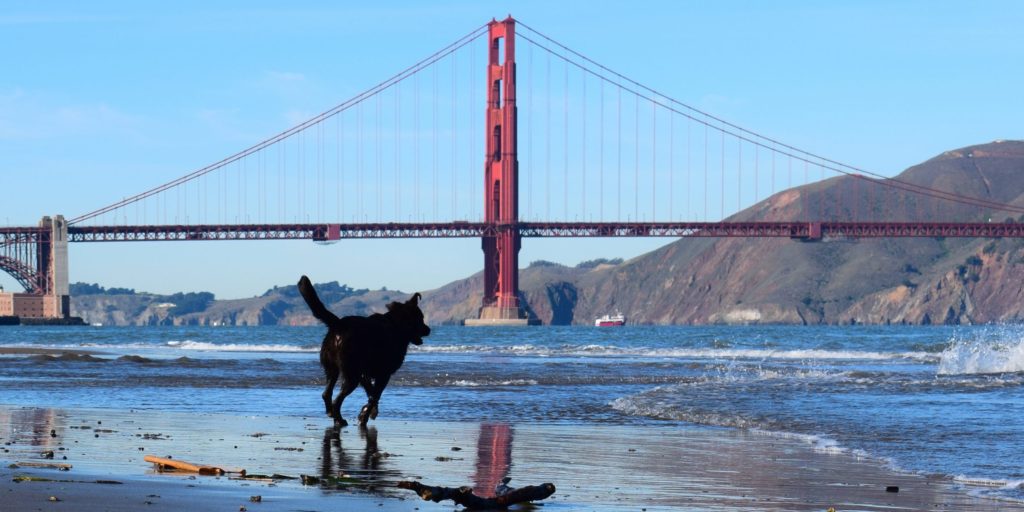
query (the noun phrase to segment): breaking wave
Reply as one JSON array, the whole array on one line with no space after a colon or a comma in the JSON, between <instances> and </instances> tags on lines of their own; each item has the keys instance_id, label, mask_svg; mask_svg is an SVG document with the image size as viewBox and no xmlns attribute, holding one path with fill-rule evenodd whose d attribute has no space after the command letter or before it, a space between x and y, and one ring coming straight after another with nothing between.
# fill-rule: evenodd
<instances>
[{"instance_id":1,"label":"breaking wave","mask_svg":"<svg viewBox=\"0 0 1024 512\"><path fill-rule=\"evenodd\" d=\"M230 343L224 344L185 340L186 341L168 341L166 345L172 348L183 350L214 352L319 352L319 347L302 346L278 344L236 344Z\"/></svg>"},{"instance_id":2,"label":"breaking wave","mask_svg":"<svg viewBox=\"0 0 1024 512\"><path fill-rule=\"evenodd\" d=\"M563 357L567 356L679 358L705 359L794 360L910 360L933 362L938 361L938 354L918 351L910 352L889 352L842 350L802 349L744 349L722 348L661 348L621 347L613 345L566 345L548 347L526 344L505 346L483 345L425 345L417 347L416 351L431 353L490 353L506 355L529 355L545 357Z\"/></svg>"},{"instance_id":3,"label":"breaking wave","mask_svg":"<svg viewBox=\"0 0 1024 512\"><path fill-rule=\"evenodd\" d=\"M956 340L941 354L937 373L941 375L984 374L1024 372L1024 335L1018 331L1010 333L1000 329L1005 335L998 334L985 336L980 339Z\"/></svg>"}]
</instances>

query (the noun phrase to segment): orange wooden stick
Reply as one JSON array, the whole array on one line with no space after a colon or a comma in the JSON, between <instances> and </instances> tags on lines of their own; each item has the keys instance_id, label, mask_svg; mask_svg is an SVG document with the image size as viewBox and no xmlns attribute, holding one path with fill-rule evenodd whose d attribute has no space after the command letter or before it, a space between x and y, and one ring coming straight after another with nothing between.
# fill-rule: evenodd
<instances>
[{"instance_id":1,"label":"orange wooden stick","mask_svg":"<svg viewBox=\"0 0 1024 512\"><path fill-rule=\"evenodd\" d=\"M184 471L195 472L204 475L220 475L227 472L245 474L245 469L227 470L219 467L206 465L195 464L179 460L159 457L151 455L145 455L144 460L158 465L160 468L167 467Z\"/></svg>"}]
</instances>

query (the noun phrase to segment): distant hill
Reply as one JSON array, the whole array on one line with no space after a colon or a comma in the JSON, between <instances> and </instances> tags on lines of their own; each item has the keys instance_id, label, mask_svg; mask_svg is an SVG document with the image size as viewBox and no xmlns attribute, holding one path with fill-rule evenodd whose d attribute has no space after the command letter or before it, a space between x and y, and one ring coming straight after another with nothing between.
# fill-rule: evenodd
<instances>
[{"instance_id":1,"label":"distant hill","mask_svg":"<svg viewBox=\"0 0 1024 512\"><path fill-rule=\"evenodd\" d=\"M246 299L218 300L209 292L195 292L160 295L121 289L105 289L99 286L76 283L72 285L71 311L73 315L81 316L87 323L109 325L249 325L312 325L318 323L310 314L295 285L272 288L260 296ZM382 290L354 289L336 282L315 284L323 302L340 315L364 315L385 310L385 305L392 300L407 300L407 294ZM75 294L76 289L92 293Z\"/></svg>"},{"instance_id":2,"label":"distant hill","mask_svg":"<svg viewBox=\"0 0 1024 512\"><path fill-rule=\"evenodd\" d=\"M666 324L822 323L907 324L1018 322L1024 319L1024 245L1020 240L952 239L886 239L806 243L785 239L708 239L684 238L620 264L581 269L553 266L532 266L521 271L520 287L528 308L546 324L589 324L600 315L621 310L631 323ZM855 214L875 220L927 220L946 218L984 222L1018 222L1023 219L966 206L942 204L938 217L934 201L904 201L904 193L894 190L865 194L869 181L851 177L839 177L783 191L729 218L733 221L772 221L811 218L850 220ZM908 182L1003 203L1024 204L1024 141L1003 141L949 151L904 171L899 177ZM472 315L478 302L482 276L477 275L430 292L425 306L432 321L449 322ZM840 198L861 197L861 203L842 202L848 209L838 210Z\"/></svg>"},{"instance_id":3,"label":"distant hill","mask_svg":"<svg viewBox=\"0 0 1024 512\"><path fill-rule=\"evenodd\" d=\"M546 324L591 324L596 317L621 310L632 324L736 324L759 323L825 324L960 324L1024 321L1024 242L1012 239L893 239L804 242L782 239L712 239L684 238L627 261L596 260L572 267L539 261L520 271L520 288L525 309ZM951 219L982 222L1020 222L1024 219L969 206L921 200L906 201L903 191L882 188L869 180L845 176L784 190L730 217L732 221L821 219L916 220ZM136 293L80 295L72 298L72 313L92 323L148 325L181 324L214 325L315 324L294 286L285 286L251 299L210 301L202 310L176 314L166 297ZM900 173L900 180L997 202L1024 205L1024 141L1000 141L946 152ZM457 323L476 314L481 300L482 272L424 293L423 307L431 324ZM382 311L389 300L406 300L408 292L354 290L336 283L317 285L331 309L343 315Z\"/></svg>"}]
</instances>

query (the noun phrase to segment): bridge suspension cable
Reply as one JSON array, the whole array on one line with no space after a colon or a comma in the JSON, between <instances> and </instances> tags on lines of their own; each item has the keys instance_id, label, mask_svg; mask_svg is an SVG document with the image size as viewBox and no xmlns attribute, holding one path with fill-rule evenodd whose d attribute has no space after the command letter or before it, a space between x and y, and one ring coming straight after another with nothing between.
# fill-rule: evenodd
<instances>
[{"instance_id":1,"label":"bridge suspension cable","mask_svg":"<svg viewBox=\"0 0 1024 512\"><path fill-rule=\"evenodd\" d=\"M187 189L189 182L234 163L242 162L243 166L246 158L276 144L281 143L298 134L296 145L297 159L299 152L306 152L305 130L319 126L325 121L355 106L360 106L367 100L399 84L410 77L418 76L420 72L480 38L487 32L487 25L482 25L450 44L385 80L361 92L350 99L280 133L223 159L156 187L114 203L71 219L68 224L78 224L122 208L178 187L183 187L185 191L184 195L179 197L179 201L184 201L183 208L187 208ZM239 181L238 185L239 203L245 200L249 194L243 194L246 184L243 180L244 171L239 170ZM301 181L306 179L305 159L299 159L297 165L299 167L298 178ZM319 177L323 177L323 171L320 162L324 155L320 152L315 160L315 174ZM316 151L321 152L323 137L318 135ZM282 162L286 162L287 147L282 146ZM319 215L323 213L323 205L319 204L315 210ZM360 167L364 161L361 153L358 159ZM304 184L300 183L300 194L305 192ZM362 173L357 171L357 175L362 185ZM286 179L280 182L282 189L286 187ZM300 196L299 203L304 203L307 198ZM357 109L357 114L361 116L361 109ZM283 204L279 207L283 210L287 207Z\"/></svg>"},{"instance_id":2,"label":"bridge suspension cable","mask_svg":"<svg viewBox=\"0 0 1024 512\"><path fill-rule=\"evenodd\" d=\"M688 104L677 100L614 70L565 45L520 21L518 25L527 30L520 33L518 37L562 61L568 66L573 66L598 79L666 111L679 115L733 138L740 144L745 142L754 146L757 160L757 147L770 151L772 159L772 174L768 189L774 193L777 185L774 166L776 155L819 167L822 172L826 170L853 178L850 187L859 191L861 184L881 185L890 189L939 200L998 211L1020 214L1024 212L1024 207L949 191L895 177L887 177L881 174L819 155L743 127ZM860 199L851 199L853 206L845 205L860 214ZM755 163L753 188L757 188L760 181L768 177L758 177ZM652 129L652 142L657 139L656 132ZM711 179L706 176L703 183L706 187ZM921 216L926 212L918 212L914 216ZM939 203L933 202L932 207L937 208ZM759 192L755 192L755 198L760 197ZM724 147L724 139L720 144Z\"/></svg>"}]
</instances>

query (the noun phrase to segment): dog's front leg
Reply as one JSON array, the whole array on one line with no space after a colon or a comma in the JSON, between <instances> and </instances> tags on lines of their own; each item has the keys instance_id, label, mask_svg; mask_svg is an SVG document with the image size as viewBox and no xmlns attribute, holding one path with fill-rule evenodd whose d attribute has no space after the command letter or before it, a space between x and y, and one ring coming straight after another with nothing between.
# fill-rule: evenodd
<instances>
[{"instance_id":1,"label":"dog's front leg","mask_svg":"<svg viewBox=\"0 0 1024 512\"><path fill-rule=\"evenodd\" d=\"M376 419L378 412L378 404L383 391L390 381L390 375L375 378L371 386L366 388L368 396L368 402L362 409L359 415L359 420L361 425L365 425L369 419Z\"/></svg>"}]
</instances>

